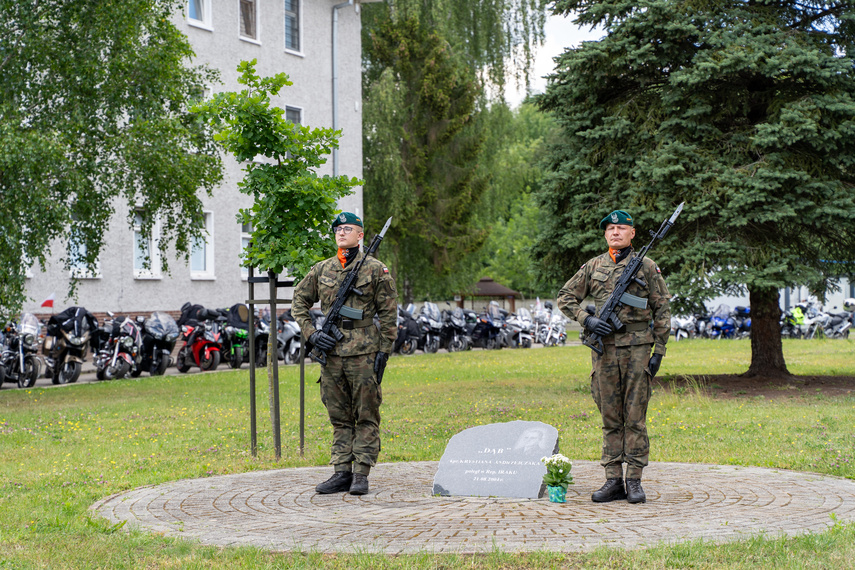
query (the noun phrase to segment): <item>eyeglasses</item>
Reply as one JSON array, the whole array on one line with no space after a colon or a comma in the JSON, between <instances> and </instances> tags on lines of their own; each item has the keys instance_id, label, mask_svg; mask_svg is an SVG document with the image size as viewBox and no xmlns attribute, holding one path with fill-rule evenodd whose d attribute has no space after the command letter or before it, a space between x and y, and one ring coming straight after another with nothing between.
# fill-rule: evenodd
<instances>
[{"instance_id":1,"label":"eyeglasses","mask_svg":"<svg viewBox=\"0 0 855 570\"><path fill-rule=\"evenodd\" d=\"M338 226L334 228L333 229L334 233L336 234L340 233L349 234L356 229L350 226Z\"/></svg>"}]
</instances>

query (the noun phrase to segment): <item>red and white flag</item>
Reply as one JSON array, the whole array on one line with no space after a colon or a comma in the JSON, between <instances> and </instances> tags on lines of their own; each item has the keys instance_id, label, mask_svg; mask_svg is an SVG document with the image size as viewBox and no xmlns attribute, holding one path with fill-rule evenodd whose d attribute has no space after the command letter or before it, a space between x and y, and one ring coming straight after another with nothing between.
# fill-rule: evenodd
<instances>
[{"instance_id":1,"label":"red and white flag","mask_svg":"<svg viewBox=\"0 0 855 570\"><path fill-rule=\"evenodd\" d=\"M46 298L41 305L41 307L47 307L52 308L54 307L55 293L51 293L51 295Z\"/></svg>"}]
</instances>

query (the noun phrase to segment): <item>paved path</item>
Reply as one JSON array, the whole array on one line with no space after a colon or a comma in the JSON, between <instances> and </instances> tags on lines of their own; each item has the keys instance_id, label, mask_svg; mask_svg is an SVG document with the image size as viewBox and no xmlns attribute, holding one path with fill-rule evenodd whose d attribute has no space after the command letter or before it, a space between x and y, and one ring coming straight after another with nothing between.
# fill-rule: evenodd
<instances>
[{"instance_id":1,"label":"paved path","mask_svg":"<svg viewBox=\"0 0 855 570\"><path fill-rule=\"evenodd\" d=\"M824 530L833 525L832 514L842 521L855 521L855 481L807 473L749 467L653 462L645 471L646 504L631 505L623 501L604 504L591 503L590 494L602 484L602 468L594 462L573 461L574 486L569 487L566 504L554 504L544 500L461 497L435 497L430 495L437 462L380 464L371 472L371 493L360 497L347 494L317 495L313 487L332 473L329 467L284 469L179 481L129 491L101 500L91 508L113 522L129 521L129 526L217 545L250 545L280 551L415 553L420 552L486 553L496 548L506 551L578 551L605 545L630 548L702 538L717 541L734 540L761 533L774 536Z\"/></svg>"}]
</instances>

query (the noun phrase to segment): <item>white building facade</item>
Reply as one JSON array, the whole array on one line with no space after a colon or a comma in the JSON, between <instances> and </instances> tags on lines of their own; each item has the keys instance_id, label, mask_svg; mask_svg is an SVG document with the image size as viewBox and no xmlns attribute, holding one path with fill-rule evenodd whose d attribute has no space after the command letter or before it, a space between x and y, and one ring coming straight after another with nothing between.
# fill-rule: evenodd
<instances>
[{"instance_id":1,"label":"white building facade","mask_svg":"<svg viewBox=\"0 0 855 570\"><path fill-rule=\"evenodd\" d=\"M263 77L285 71L294 85L284 88L271 103L286 110L288 119L313 127L334 127L342 131L339 149L318 173L362 178L362 140L361 45L360 2L333 0L188 0L183 14L174 14L174 23L188 38L196 54L193 65L204 64L220 70L222 84L210 86L212 92L239 91L237 67L242 60L257 59L256 72ZM94 312L145 313L156 310L175 311L188 301L210 307L225 307L247 300L246 270L240 267L239 255L250 235L236 220L239 209L251 207L252 198L240 193L237 185L243 175L240 165L228 155L224 157L224 180L211 197L203 196L207 240L195 248L189 264L175 255L169 261L169 273L160 273L156 249L125 221L131 204L117 204L116 213L107 232L106 245L99 258L99 272L80 278L76 299L66 299L71 276L59 261L65 245L58 240L55 254L44 272L34 266L26 282L29 299L22 310L42 314L51 311L40 307L45 299L55 295L54 312L75 304ZM361 187L340 201L339 208L363 215ZM152 270L142 267L146 252L152 255Z\"/></svg>"}]
</instances>

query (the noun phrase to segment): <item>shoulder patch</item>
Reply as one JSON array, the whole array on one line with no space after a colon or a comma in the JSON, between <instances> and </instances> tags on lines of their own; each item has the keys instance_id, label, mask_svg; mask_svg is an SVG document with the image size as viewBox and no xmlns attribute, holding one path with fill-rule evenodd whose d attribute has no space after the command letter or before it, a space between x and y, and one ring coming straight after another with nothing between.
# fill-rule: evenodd
<instances>
[{"instance_id":1,"label":"shoulder patch","mask_svg":"<svg viewBox=\"0 0 855 570\"><path fill-rule=\"evenodd\" d=\"M388 274L389 272L388 268L385 266L382 267L382 271L384 274Z\"/></svg>"},{"instance_id":2,"label":"shoulder patch","mask_svg":"<svg viewBox=\"0 0 855 570\"><path fill-rule=\"evenodd\" d=\"M579 270L584 269L587 264L586 262L585 264L584 264L578 269L581 269Z\"/></svg>"},{"instance_id":3,"label":"shoulder patch","mask_svg":"<svg viewBox=\"0 0 855 570\"><path fill-rule=\"evenodd\" d=\"M657 266L659 265L654 265L655 269L657 273L661 273L661 271L659 267Z\"/></svg>"}]
</instances>

